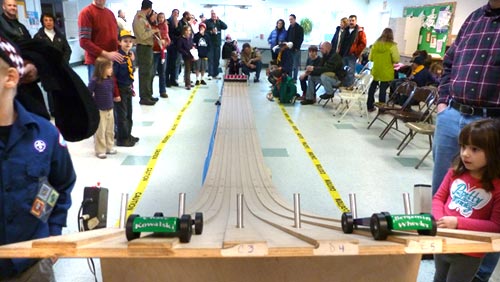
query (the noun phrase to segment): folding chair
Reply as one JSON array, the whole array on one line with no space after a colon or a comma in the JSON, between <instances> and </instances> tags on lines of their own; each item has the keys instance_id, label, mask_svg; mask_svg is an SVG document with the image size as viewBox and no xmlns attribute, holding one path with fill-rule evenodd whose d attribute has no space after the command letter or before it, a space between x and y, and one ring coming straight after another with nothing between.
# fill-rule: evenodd
<instances>
[{"instance_id":1,"label":"folding chair","mask_svg":"<svg viewBox=\"0 0 500 282\"><path fill-rule=\"evenodd\" d=\"M404 126L408 127L409 131L399 145L397 149L399 150L396 156L399 156L403 150L404 150L417 134L423 134L428 136L429 146L428 150L415 167L415 169L418 169L425 159L432 151L432 140L435 129L435 125L432 122L432 117L438 107L435 102L428 114L423 121L417 122L406 122Z\"/></svg>"},{"instance_id":2,"label":"folding chair","mask_svg":"<svg viewBox=\"0 0 500 282\"><path fill-rule=\"evenodd\" d=\"M402 106L398 104L400 98L403 94L407 97L411 97L417 87L416 83L412 81L407 81L398 86L394 92L389 97L385 104L375 104L378 110L376 115L370 123L367 128L368 130L374 123L374 122L378 120L382 122L387 125L387 123L381 116L390 111L402 109Z\"/></svg>"},{"instance_id":3,"label":"folding chair","mask_svg":"<svg viewBox=\"0 0 500 282\"><path fill-rule=\"evenodd\" d=\"M379 136L382 140L388 132L393 129L406 135L406 133L400 130L398 126L398 121L407 122L419 122L424 120L432 109L437 97L437 88L430 86L423 87L417 87L414 92L413 95L408 98L400 110L393 110L386 112L393 117L384 129ZM415 106L418 109L414 109Z\"/></svg>"},{"instance_id":4,"label":"folding chair","mask_svg":"<svg viewBox=\"0 0 500 282\"><path fill-rule=\"evenodd\" d=\"M373 76L372 76L369 71L363 73L358 79L356 85L353 90L349 90L343 89L339 90L339 95L341 102L337 108L333 116L341 115L338 120L339 123L342 120L352 107L352 103L357 102L360 108L362 117L364 112L365 117L368 117L368 112L366 106L366 97L369 87L373 80Z\"/></svg>"}]
</instances>

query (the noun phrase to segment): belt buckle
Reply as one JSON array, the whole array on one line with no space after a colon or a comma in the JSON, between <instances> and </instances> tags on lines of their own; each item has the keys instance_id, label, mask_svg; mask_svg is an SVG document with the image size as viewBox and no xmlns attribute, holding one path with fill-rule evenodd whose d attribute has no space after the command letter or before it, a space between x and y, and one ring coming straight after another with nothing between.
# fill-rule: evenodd
<instances>
[{"instance_id":1,"label":"belt buckle","mask_svg":"<svg viewBox=\"0 0 500 282\"><path fill-rule=\"evenodd\" d=\"M466 105L460 104L459 105L459 111L463 114L470 115L474 115L474 108Z\"/></svg>"}]
</instances>

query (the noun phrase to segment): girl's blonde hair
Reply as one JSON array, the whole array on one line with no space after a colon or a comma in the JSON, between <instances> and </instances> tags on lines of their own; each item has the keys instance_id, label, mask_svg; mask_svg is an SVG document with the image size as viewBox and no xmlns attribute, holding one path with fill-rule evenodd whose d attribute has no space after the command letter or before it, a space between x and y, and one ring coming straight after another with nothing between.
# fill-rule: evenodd
<instances>
[{"instance_id":1,"label":"girl's blonde hair","mask_svg":"<svg viewBox=\"0 0 500 282\"><path fill-rule=\"evenodd\" d=\"M497 178L500 178L500 120L487 118L473 122L467 125L461 130L458 141L460 146L467 145L471 145L479 148L483 150L487 160L483 173L481 181L482 181L483 187L486 191L492 191L494 188L492 181ZM453 164L453 168L454 176L458 176L466 172L467 170L459 154Z\"/></svg>"},{"instance_id":2,"label":"girl's blonde hair","mask_svg":"<svg viewBox=\"0 0 500 282\"><path fill-rule=\"evenodd\" d=\"M104 57L100 56L101 57L97 57L94 64L94 68L93 77L97 79L99 82L107 78L105 74L105 72L108 67L112 67L113 62L110 60Z\"/></svg>"}]
</instances>

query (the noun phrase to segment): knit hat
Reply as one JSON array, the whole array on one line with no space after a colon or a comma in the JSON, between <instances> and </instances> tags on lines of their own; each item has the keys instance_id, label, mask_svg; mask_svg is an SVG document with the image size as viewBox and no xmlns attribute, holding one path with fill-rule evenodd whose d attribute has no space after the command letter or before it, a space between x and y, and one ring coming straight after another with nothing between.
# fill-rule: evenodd
<instances>
[{"instance_id":1,"label":"knit hat","mask_svg":"<svg viewBox=\"0 0 500 282\"><path fill-rule=\"evenodd\" d=\"M136 39L136 37L132 35L130 31L126 30L121 30L120 33L119 40L121 40L125 38L129 38Z\"/></svg>"},{"instance_id":2,"label":"knit hat","mask_svg":"<svg viewBox=\"0 0 500 282\"><path fill-rule=\"evenodd\" d=\"M226 41L231 41L232 39L230 35L231 34L227 34L225 38Z\"/></svg>"},{"instance_id":3,"label":"knit hat","mask_svg":"<svg viewBox=\"0 0 500 282\"><path fill-rule=\"evenodd\" d=\"M206 29L206 24L204 23L200 23L199 25L199 29L203 28L202 27Z\"/></svg>"},{"instance_id":4,"label":"knit hat","mask_svg":"<svg viewBox=\"0 0 500 282\"><path fill-rule=\"evenodd\" d=\"M10 67L16 68L18 72L20 77L23 75L24 71L24 65L23 60L18 49L8 41L0 36L0 58L4 60Z\"/></svg>"},{"instance_id":5,"label":"knit hat","mask_svg":"<svg viewBox=\"0 0 500 282\"><path fill-rule=\"evenodd\" d=\"M152 8L152 2L149 0L143 0L141 6L141 10L145 10L146 9Z\"/></svg>"}]
</instances>

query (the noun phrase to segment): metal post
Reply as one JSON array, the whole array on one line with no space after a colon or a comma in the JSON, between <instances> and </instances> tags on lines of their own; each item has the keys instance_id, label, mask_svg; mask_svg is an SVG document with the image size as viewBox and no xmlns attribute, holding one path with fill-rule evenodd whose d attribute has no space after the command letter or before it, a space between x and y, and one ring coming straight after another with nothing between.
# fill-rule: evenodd
<instances>
[{"instance_id":1,"label":"metal post","mask_svg":"<svg viewBox=\"0 0 500 282\"><path fill-rule=\"evenodd\" d=\"M404 204L405 214L410 214L412 213L410 201L410 197L408 192L404 193L403 192L403 196Z\"/></svg>"},{"instance_id":2,"label":"metal post","mask_svg":"<svg viewBox=\"0 0 500 282\"><path fill-rule=\"evenodd\" d=\"M356 199L356 194L354 193L350 193L349 196L349 201L351 213L353 218L357 218L357 214Z\"/></svg>"},{"instance_id":3,"label":"metal post","mask_svg":"<svg viewBox=\"0 0 500 282\"><path fill-rule=\"evenodd\" d=\"M178 217L181 218L185 213L185 193L179 193L179 198L178 213Z\"/></svg>"},{"instance_id":4,"label":"metal post","mask_svg":"<svg viewBox=\"0 0 500 282\"><path fill-rule=\"evenodd\" d=\"M298 193L294 193L294 227L297 228L301 228L301 220L300 215L301 217L300 204L300 194Z\"/></svg>"},{"instance_id":5,"label":"metal post","mask_svg":"<svg viewBox=\"0 0 500 282\"><path fill-rule=\"evenodd\" d=\"M237 196L237 228L244 228L243 219L243 194L238 193Z\"/></svg>"},{"instance_id":6,"label":"metal post","mask_svg":"<svg viewBox=\"0 0 500 282\"><path fill-rule=\"evenodd\" d=\"M120 208L120 212L119 217L120 215L119 224L119 228L124 228L126 227L127 215L128 194L129 193L122 193L121 196Z\"/></svg>"}]
</instances>

